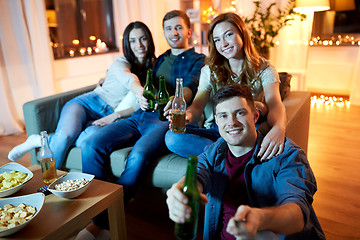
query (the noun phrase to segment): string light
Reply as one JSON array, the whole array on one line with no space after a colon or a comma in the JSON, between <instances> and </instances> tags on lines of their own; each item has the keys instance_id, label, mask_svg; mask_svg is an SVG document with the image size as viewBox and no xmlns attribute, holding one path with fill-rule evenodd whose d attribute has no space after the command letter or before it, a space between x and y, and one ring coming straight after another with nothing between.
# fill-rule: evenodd
<instances>
[{"instance_id":1,"label":"string light","mask_svg":"<svg viewBox=\"0 0 360 240\"><path fill-rule=\"evenodd\" d=\"M203 9L202 16L202 21L205 22L210 23L218 14L217 10L215 10L211 5L208 9L204 10Z\"/></svg>"},{"instance_id":2,"label":"string light","mask_svg":"<svg viewBox=\"0 0 360 240\"><path fill-rule=\"evenodd\" d=\"M309 43L310 46L330 46L351 45L356 45L356 44L360 46L360 39L356 39L354 38L356 37L347 35L344 38L342 35L338 35L337 37L332 36L330 39L321 39L320 36L314 37L313 37Z\"/></svg>"},{"instance_id":3,"label":"string light","mask_svg":"<svg viewBox=\"0 0 360 240\"><path fill-rule=\"evenodd\" d=\"M321 95L319 96L315 95L311 97L311 105L312 107L317 106L315 107L324 106L328 106L345 107L350 107L350 101L346 99L343 97L329 96Z\"/></svg>"}]
</instances>

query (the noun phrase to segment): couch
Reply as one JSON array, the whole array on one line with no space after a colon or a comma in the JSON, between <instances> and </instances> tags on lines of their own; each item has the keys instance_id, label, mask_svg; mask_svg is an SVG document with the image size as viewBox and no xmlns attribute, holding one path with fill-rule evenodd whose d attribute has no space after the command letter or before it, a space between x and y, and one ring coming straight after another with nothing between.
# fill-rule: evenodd
<instances>
[{"instance_id":1,"label":"couch","mask_svg":"<svg viewBox=\"0 0 360 240\"><path fill-rule=\"evenodd\" d=\"M54 95L47 97L38 99L28 102L23 105L23 109L26 129L28 137L32 134L38 134L45 129L50 134L55 131L62 107L67 101L79 95L94 89L95 85L79 89ZM309 129L310 105L310 92L290 91L283 100L286 109L287 117L286 136L290 138L298 144L306 153L307 149ZM182 177L186 170L187 163L186 159L170 152L158 158L153 164L152 170L149 174L144 185L152 186L163 189L169 188L175 182ZM131 147L114 151L111 155L111 168L114 175L118 177L124 169L127 155L131 151ZM62 169L68 171L81 171L82 167L81 154L81 149L73 146L69 151ZM37 149L30 152L32 164L39 164L37 157ZM259 130L265 133L270 129L266 122L259 126Z\"/></svg>"}]
</instances>

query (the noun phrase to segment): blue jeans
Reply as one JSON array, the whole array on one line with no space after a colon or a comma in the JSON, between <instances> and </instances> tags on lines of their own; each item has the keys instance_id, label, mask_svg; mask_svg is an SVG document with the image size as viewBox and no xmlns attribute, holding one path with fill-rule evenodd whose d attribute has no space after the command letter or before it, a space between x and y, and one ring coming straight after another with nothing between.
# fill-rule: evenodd
<instances>
[{"instance_id":1,"label":"blue jeans","mask_svg":"<svg viewBox=\"0 0 360 240\"><path fill-rule=\"evenodd\" d=\"M124 189L124 201L126 202L131 199L136 192L154 161L166 148L164 138L165 134L168 129L168 121L159 121L157 112L144 112L140 109L129 118L115 122L104 127L95 132L90 138L86 138L81 144L82 160L82 168L83 172L93 174L97 179L106 180L111 180L109 175L110 165L110 154L115 150L133 145L133 147L127 159L125 169L119 178L114 181L118 184L123 185Z\"/></svg>"},{"instance_id":2,"label":"blue jeans","mask_svg":"<svg viewBox=\"0 0 360 240\"><path fill-rule=\"evenodd\" d=\"M115 150L133 145L133 147L127 159L125 169L115 183L123 185L124 191L124 203L127 203L135 194L141 185L150 168L155 160L163 151L167 151L164 139L165 134L168 129L168 121L159 121L157 112L144 112L140 109L129 118L118 121L104 127L94 133L91 138L86 139L81 143L82 161L82 168L83 172L95 175L95 178L103 180L111 180L110 163L110 154ZM103 228L108 228L107 212L105 210L93 219L95 224Z\"/></svg>"},{"instance_id":3,"label":"blue jeans","mask_svg":"<svg viewBox=\"0 0 360 240\"><path fill-rule=\"evenodd\" d=\"M50 148L52 149L56 163L56 167L60 168L70 147L74 145L79 135L83 130L87 123L113 113L113 109L94 92L89 92L76 97L67 102L62 109L57 127L54 135L51 135L49 140ZM99 128L94 127L92 130L87 132L87 134L83 135L82 139L86 139L94 130Z\"/></svg>"},{"instance_id":4,"label":"blue jeans","mask_svg":"<svg viewBox=\"0 0 360 240\"><path fill-rule=\"evenodd\" d=\"M186 158L190 155L195 155L197 156L201 154L206 146L216 141L220 136L217 125L214 122L210 129L203 128L199 128L191 125L187 125L185 133L174 133L169 130L165 136L165 143L169 150L181 156Z\"/></svg>"}]
</instances>

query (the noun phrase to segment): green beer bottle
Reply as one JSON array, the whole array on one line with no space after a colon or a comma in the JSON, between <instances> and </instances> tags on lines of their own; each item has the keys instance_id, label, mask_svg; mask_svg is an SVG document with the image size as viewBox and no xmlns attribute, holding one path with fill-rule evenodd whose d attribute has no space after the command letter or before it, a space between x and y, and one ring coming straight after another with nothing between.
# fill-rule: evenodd
<instances>
[{"instance_id":1,"label":"green beer bottle","mask_svg":"<svg viewBox=\"0 0 360 240\"><path fill-rule=\"evenodd\" d=\"M156 92L155 88L153 84L153 73L152 69L148 69L147 74L146 83L143 90L143 95L147 100L149 104L149 108L145 111L150 112L154 111L156 99Z\"/></svg>"},{"instance_id":2,"label":"green beer bottle","mask_svg":"<svg viewBox=\"0 0 360 240\"><path fill-rule=\"evenodd\" d=\"M167 91L166 86L166 82L165 77L164 75L160 75L159 79L159 83L158 102L158 115L160 120L163 121L167 120L165 116L164 118L164 109L166 105L170 99L169 94Z\"/></svg>"},{"instance_id":3,"label":"green beer bottle","mask_svg":"<svg viewBox=\"0 0 360 240\"><path fill-rule=\"evenodd\" d=\"M183 194L189 199L187 204L191 209L190 218L186 219L184 223L175 223L175 235L178 240L191 240L196 238L197 232L198 219L200 200L200 194L197 185L197 156L190 155L188 160L188 164L183 189Z\"/></svg>"}]
</instances>

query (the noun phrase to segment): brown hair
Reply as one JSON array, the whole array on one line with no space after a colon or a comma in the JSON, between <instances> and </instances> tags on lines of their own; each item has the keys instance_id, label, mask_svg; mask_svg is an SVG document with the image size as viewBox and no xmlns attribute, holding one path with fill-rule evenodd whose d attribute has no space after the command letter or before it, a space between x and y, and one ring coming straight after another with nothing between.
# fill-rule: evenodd
<instances>
[{"instance_id":1,"label":"brown hair","mask_svg":"<svg viewBox=\"0 0 360 240\"><path fill-rule=\"evenodd\" d=\"M173 10L167 13L166 14L163 19L162 24L163 22L163 29L164 27L164 22L167 20L171 19L175 17L181 17L184 21L187 27L190 29L190 20L187 14L184 12L180 10Z\"/></svg>"},{"instance_id":2,"label":"brown hair","mask_svg":"<svg viewBox=\"0 0 360 240\"><path fill-rule=\"evenodd\" d=\"M208 33L209 49L209 54L206 59L205 64L209 65L211 71L216 74L216 79L212 80L220 87L228 84L233 83L232 77L236 77L236 74L232 71L228 60L219 53L217 52L213 38L213 32L216 25L222 22L228 22L234 26L239 30L240 36L243 42L244 61L243 66L243 71L239 77L240 83L245 84L251 87L251 81L258 78L257 76L260 69L260 64L259 55L252 42L250 34L244 22L237 14L230 12L226 13L223 13L219 15L211 22Z\"/></svg>"},{"instance_id":3,"label":"brown hair","mask_svg":"<svg viewBox=\"0 0 360 240\"><path fill-rule=\"evenodd\" d=\"M216 107L218 104L227 100L234 97L241 97L245 98L251 110L254 111L255 107L254 104L254 100L250 89L248 86L241 84L237 84L233 83L220 88L212 98L213 106L213 113L216 114Z\"/></svg>"}]
</instances>

